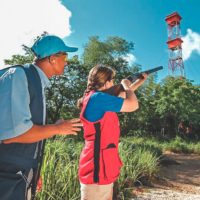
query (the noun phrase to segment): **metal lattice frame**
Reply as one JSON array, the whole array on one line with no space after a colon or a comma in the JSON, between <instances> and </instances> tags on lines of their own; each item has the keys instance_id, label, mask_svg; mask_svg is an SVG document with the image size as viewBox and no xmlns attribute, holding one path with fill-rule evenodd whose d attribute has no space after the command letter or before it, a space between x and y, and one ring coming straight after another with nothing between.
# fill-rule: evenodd
<instances>
[{"instance_id":1,"label":"metal lattice frame","mask_svg":"<svg viewBox=\"0 0 200 200\"><path fill-rule=\"evenodd\" d=\"M169 74L175 75L185 76L184 71L184 65L182 57L182 42L181 37L180 20L182 19L180 15L176 12L167 16L165 20L167 22L168 38L167 44L168 44L169 59L168 60L168 68Z\"/></svg>"}]
</instances>

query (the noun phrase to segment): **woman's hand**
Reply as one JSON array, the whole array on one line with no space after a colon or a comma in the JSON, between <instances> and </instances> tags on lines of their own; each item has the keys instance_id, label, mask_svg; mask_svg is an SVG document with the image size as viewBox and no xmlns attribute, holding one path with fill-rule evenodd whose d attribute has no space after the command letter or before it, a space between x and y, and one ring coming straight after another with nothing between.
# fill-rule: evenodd
<instances>
[{"instance_id":1,"label":"woman's hand","mask_svg":"<svg viewBox=\"0 0 200 200\"><path fill-rule=\"evenodd\" d=\"M144 83L148 76L146 73L144 73L142 74L143 78L142 79L138 79L133 83L130 85L130 89L133 91L137 90L140 86Z\"/></svg>"},{"instance_id":2,"label":"woman's hand","mask_svg":"<svg viewBox=\"0 0 200 200\"><path fill-rule=\"evenodd\" d=\"M122 79L121 83L123 87L125 90L130 89L131 89L130 86L131 86L131 82L127 79Z\"/></svg>"}]
</instances>

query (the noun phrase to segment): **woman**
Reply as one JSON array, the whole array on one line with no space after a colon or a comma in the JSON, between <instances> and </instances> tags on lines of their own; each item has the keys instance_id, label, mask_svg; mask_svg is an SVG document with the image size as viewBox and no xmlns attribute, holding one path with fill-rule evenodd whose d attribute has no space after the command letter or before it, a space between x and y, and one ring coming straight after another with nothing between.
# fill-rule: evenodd
<instances>
[{"instance_id":1,"label":"woman","mask_svg":"<svg viewBox=\"0 0 200 200\"><path fill-rule=\"evenodd\" d=\"M118 152L118 145L120 133L119 121L116 112L132 112L138 109L138 101L134 92L144 81L148 77L145 73L143 79L131 84L129 80L125 79L121 81L125 91L121 92L119 96L113 96L104 92L107 88L108 89L114 85L113 81L115 76L115 72L112 68L101 65L97 65L91 69L88 78L87 88L83 97L79 101L79 106L81 110L80 118L83 124L85 144L80 157L79 166L79 178L81 186L81 200L112 200L113 190L113 183L118 178L122 164Z\"/></svg>"}]
</instances>

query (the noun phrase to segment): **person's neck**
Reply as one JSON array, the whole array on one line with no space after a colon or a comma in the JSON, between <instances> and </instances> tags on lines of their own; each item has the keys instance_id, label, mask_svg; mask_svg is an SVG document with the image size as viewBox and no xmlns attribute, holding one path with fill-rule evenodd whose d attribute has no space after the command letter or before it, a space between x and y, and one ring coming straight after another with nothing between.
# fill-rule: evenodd
<instances>
[{"instance_id":1,"label":"person's neck","mask_svg":"<svg viewBox=\"0 0 200 200\"><path fill-rule=\"evenodd\" d=\"M50 66L49 67L46 63L40 62L35 62L34 64L42 70L48 78L49 79L53 76L51 72L52 71L48 69L51 69Z\"/></svg>"},{"instance_id":2,"label":"person's neck","mask_svg":"<svg viewBox=\"0 0 200 200\"><path fill-rule=\"evenodd\" d=\"M103 87L100 88L96 91L102 91L106 89Z\"/></svg>"}]
</instances>

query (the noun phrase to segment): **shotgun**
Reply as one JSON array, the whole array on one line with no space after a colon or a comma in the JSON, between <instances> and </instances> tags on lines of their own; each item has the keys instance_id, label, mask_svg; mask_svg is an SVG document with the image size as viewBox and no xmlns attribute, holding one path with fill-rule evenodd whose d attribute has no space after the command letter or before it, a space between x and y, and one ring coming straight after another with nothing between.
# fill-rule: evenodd
<instances>
[{"instance_id":1,"label":"shotgun","mask_svg":"<svg viewBox=\"0 0 200 200\"><path fill-rule=\"evenodd\" d=\"M159 66L145 71L139 72L136 73L131 75L126 78L127 79L132 82L134 82L138 79L143 79L143 75L142 75L143 73L150 74L158 71L163 69L163 66ZM120 92L124 91L124 89L121 83L116 85L115 85L108 89L104 90L103 91L103 92L116 96L118 96Z\"/></svg>"}]
</instances>

